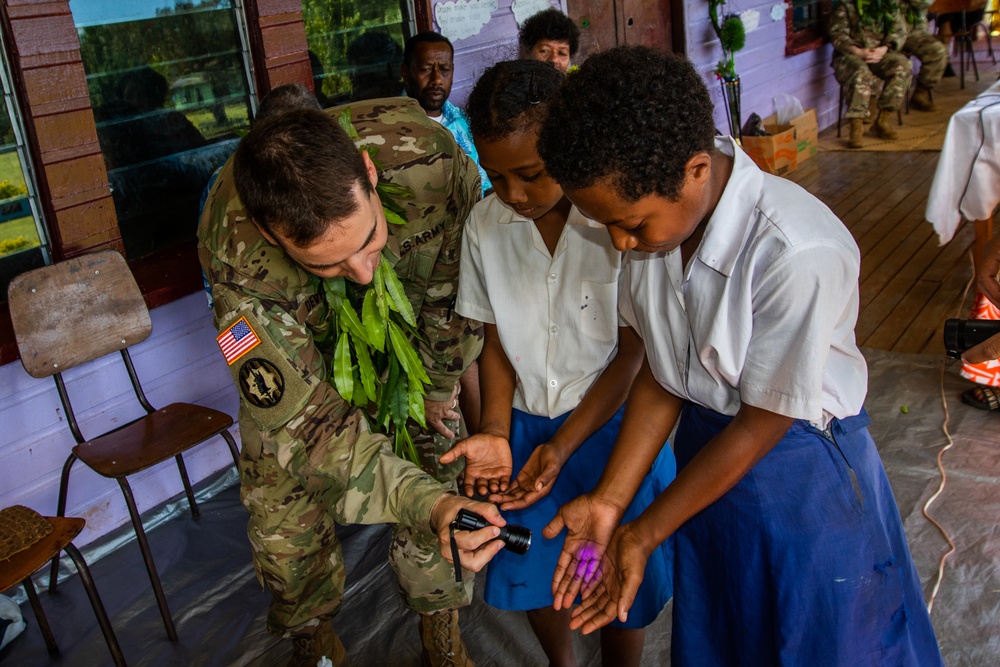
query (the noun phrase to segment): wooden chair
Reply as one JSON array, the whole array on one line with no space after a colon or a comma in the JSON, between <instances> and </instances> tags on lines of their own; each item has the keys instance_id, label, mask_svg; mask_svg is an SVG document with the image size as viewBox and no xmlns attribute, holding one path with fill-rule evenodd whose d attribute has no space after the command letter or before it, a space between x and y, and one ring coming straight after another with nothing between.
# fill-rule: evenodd
<instances>
[{"instance_id":1,"label":"wooden chair","mask_svg":"<svg viewBox=\"0 0 1000 667\"><path fill-rule=\"evenodd\" d=\"M4 591L20 582L23 586L50 655L57 655L59 650L30 576L53 558L58 558L61 551L66 551L75 564L115 664L119 667L124 667L126 663L85 560L72 541L81 531L85 525L83 518L52 517L40 517L36 519L47 522L52 528L51 532L0 562L0 591Z\"/></svg>"},{"instance_id":2,"label":"wooden chair","mask_svg":"<svg viewBox=\"0 0 1000 667\"><path fill-rule=\"evenodd\" d=\"M983 0L936 0L928 9L938 17L944 14L960 14L959 26L953 29L948 21L936 21L938 37L946 41L949 37L953 38L953 53L959 54L960 74L960 88L964 89L967 64L971 63L976 81L980 80L973 44L976 38L977 30L985 33L989 56L995 66L997 61L993 50L990 29L982 19L987 3ZM968 16L969 11L980 18L973 20Z\"/></svg>"},{"instance_id":3,"label":"wooden chair","mask_svg":"<svg viewBox=\"0 0 1000 667\"><path fill-rule=\"evenodd\" d=\"M152 407L144 394L127 348L146 339L151 333L151 321L141 293L122 255L107 249L15 276L9 286L9 308L23 368L34 377L53 376L69 427L77 443L62 468L57 514L64 517L70 471L77 458L101 476L115 479L121 487L168 637L176 641L177 635L127 477L174 457L195 520L200 516L181 453L214 436L223 436L237 465L239 456L235 441L227 429L234 423L229 414L188 403L174 403L158 410ZM137 400L146 414L103 434L88 439L81 433L62 375L68 369L119 350ZM50 591L55 591L59 560L53 559Z\"/></svg>"}]
</instances>

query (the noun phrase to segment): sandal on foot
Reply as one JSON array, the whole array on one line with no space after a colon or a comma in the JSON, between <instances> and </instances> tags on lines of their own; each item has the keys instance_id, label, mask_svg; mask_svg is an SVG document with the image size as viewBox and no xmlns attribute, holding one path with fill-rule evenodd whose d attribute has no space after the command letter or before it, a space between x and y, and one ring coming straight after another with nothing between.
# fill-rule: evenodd
<instances>
[{"instance_id":1,"label":"sandal on foot","mask_svg":"<svg viewBox=\"0 0 1000 667\"><path fill-rule=\"evenodd\" d=\"M1000 388L990 386L980 385L966 391L961 394L961 398L962 402L975 408L983 410L992 411L1000 410Z\"/></svg>"}]
</instances>

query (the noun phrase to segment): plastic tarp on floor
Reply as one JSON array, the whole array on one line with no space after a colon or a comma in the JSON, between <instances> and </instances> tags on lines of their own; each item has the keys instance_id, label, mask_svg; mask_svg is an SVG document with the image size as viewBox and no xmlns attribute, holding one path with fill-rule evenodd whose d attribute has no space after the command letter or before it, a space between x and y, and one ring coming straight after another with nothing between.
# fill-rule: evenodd
<instances>
[{"instance_id":1,"label":"plastic tarp on floor","mask_svg":"<svg viewBox=\"0 0 1000 667\"><path fill-rule=\"evenodd\" d=\"M870 388L866 406L873 420L872 430L897 498L926 597L930 596L940 557L949 549L939 531L922 516L921 508L938 487L937 453L947 442L943 430L942 384L955 446L943 455L948 482L931 511L956 542L957 550L948 561L931 616L947 665L1000 665L1000 492L1000 416L965 406L957 398L969 385L957 375L957 366L938 357L901 355L865 350L870 366ZM128 664L139 666L282 665L291 647L265 633L266 597L254 578L245 531L245 516L235 485L202 502L202 518L196 522L183 512L150 531L149 537L179 635L177 644L167 640L136 544L128 542L90 565ZM420 645L417 617L403 606L386 560L389 530L381 526L348 531L343 540L349 571L344 607L335 622L356 667L420 665ZM545 665L545 660L522 614L493 610L478 599L462 615L462 630L470 652L479 665ZM63 654L51 664L98 666L113 664L79 581L70 576L55 595L39 594ZM50 663L31 610L26 604L21 606L30 627L0 654L0 666L32 666ZM671 610L670 604L648 630L643 665L669 665ZM577 653L582 666L600 666L599 641L577 635Z\"/></svg>"}]
</instances>

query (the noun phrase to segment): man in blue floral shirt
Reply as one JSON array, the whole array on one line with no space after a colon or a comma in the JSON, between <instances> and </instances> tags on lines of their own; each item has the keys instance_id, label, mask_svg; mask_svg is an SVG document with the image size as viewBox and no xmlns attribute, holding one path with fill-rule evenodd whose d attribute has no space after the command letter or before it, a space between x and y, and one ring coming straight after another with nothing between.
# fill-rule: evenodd
<instances>
[{"instance_id":1,"label":"man in blue floral shirt","mask_svg":"<svg viewBox=\"0 0 1000 667\"><path fill-rule=\"evenodd\" d=\"M407 95L416 99L430 118L440 123L453 134L458 144L479 168L484 196L493 188L480 163L464 112L448 100L451 91L454 71L454 49L448 38L436 32L428 31L416 34L406 41L401 72Z\"/></svg>"}]
</instances>

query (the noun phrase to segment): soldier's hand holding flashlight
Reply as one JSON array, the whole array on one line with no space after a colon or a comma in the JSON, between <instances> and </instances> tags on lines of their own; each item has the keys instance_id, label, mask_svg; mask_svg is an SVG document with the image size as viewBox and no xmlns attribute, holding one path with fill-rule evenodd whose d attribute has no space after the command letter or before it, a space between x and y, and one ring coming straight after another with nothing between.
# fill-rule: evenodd
<instances>
[{"instance_id":1,"label":"soldier's hand holding flashlight","mask_svg":"<svg viewBox=\"0 0 1000 667\"><path fill-rule=\"evenodd\" d=\"M496 506L448 493L442 495L435 504L431 513L431 526L438 536L441 552L448 562L453 563L451 534L453 534L463 569L479 572L504 546L504 542L497 539L506 523ZM476 530L452 530L451 525L462 508L472 511L487 521L486 527Z\"/></svg>"}]
</instances>

